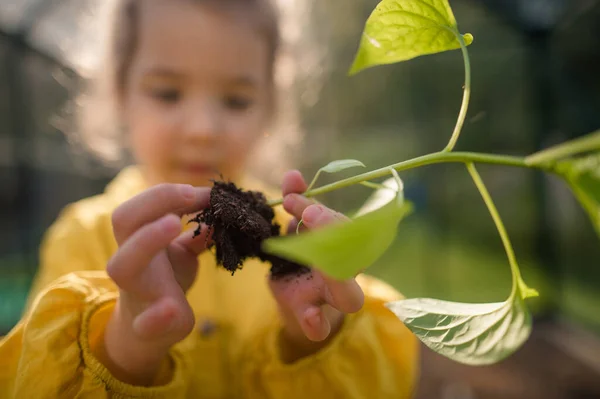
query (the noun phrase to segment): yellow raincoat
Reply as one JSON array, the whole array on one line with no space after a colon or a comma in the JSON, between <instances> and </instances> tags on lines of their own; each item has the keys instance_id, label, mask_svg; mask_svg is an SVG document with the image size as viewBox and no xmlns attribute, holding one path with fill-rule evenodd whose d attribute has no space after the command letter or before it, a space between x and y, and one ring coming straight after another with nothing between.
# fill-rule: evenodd
<instances>
[{"instance_id":1,"label":"yellow raincoat","mask_svg":"<svg viewBox=\"0 0 600 399\"><path fill-rule=\"evenodd\" d=\"M32 291L27 313L20 322L0 343L0 398L304 398L409 398L416 384L418 363L418 347L415 336L382 304L399 298L399 294L383 282L364 276L358 278L366 297L365 306L360 312L348 316L342 329L327 347L315 354L290 364L281 362L277 340L281 327L275 302L270 293L266 280L268 265L253 260L245 262L244 269L233 275L215 265L214 255L207 251L200 256L200 272L187 296L196 315L197 327L186 339L173 347L152 388L133 386L117 380L93 354L103 342L102 335L118 294L116 287L103 271L108 260L118 248L112 234L111 215L113 209L145 188L139 169L132 167L122 171L101 195L80 201L67 207L46 235L41 250L41 266ZM255 182L246 181L241 187L270 192ZM278 221L284 226L289 218L283 211L277 210Z\"/></svg>"}]
</instances>

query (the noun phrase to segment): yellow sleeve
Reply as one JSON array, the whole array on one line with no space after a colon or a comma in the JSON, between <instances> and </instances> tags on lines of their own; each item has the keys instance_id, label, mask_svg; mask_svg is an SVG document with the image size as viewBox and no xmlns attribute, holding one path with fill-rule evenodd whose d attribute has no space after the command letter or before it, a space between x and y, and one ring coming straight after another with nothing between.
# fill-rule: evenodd
<instances>
[{"instance_id":1,"label":"yellow sleeve","mask_svg":"<svg viewBox=\"0 0 600 399\"><path fill-rule=\"evenodd\" d=\"M183 354L176 350L171 351L168 370L164 370L157 380L163 384L155 387L139 387L126 384L117 380L92 353L92 347L99 344L105 324L110 316L117 293L116 288L104 272L83 272L62 277L42 291L30 312L0 343L0 396L7 399L43 397L60 398L72 398L76 397L97 398L117 397L126 398L172 398L185 396L188 377L183 375L186 369Z\"/></svg>"},{"instance_id":2,"label":"yellow sleeve","mask_svg":"<svg viewBox=\"0 0 600 399\"><path fill-rule=\"evenodd\" d=\"M242 365L240 387L244 392L243 398L345 398L350 399L379 398L401 399L413 397L418 377L419 346L416 338L383 303L399 299L400 295L387 284L366 276L359 276L358 280L362 287L366 297L365 305L359 313L348 315L342 329L329 345L314 355L290 364L281 363L277 342L281 327L278 322L262 330L248 345L242 357Z\"/></svg>"},{"instance_id":3,"label":"yellow sleeve","mask_svg":"<svg viewBox=\"0 0 600 399\"><path fill-rule=\"evenodd\" d=\"M97 210L92 200L89 200L67 206L56 221L45 234L40 247L39 260L39 266L28 296L26 309L31 308L34 300L41 290L60 277L73 272L82 271L104 270L108 260L116 248L112 234L112 230L109 213L103 210Z\"/></svg>"}]
</instances>

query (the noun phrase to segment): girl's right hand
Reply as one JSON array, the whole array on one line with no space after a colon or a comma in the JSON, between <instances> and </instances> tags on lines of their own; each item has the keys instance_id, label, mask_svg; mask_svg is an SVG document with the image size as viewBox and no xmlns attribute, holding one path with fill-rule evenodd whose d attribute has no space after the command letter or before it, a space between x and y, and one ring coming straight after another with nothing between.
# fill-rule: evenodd
<instances>
[{"instance_id":1,"label":"girl's right hand","mask_svg":"<svg viewBox=\"0 0 600 399\"><path fill-rule=\"evenodd\" d=\"M204 209L209 203L210 189L177 184L161 184L147 190L124 203L114 211L112 219L114 235L119 248L108 264L107 272L120 289L120 294L105 332L103 351L99 356L107 368L121 381L136 385L150 385L171 346L182 340L192 331L195 322L193 313L185 294L194 282L198 266L197 257L207 247L206 228L202 234L194 238L192 230L182 233L181 216Z\"/></svg>"}]
</instances>

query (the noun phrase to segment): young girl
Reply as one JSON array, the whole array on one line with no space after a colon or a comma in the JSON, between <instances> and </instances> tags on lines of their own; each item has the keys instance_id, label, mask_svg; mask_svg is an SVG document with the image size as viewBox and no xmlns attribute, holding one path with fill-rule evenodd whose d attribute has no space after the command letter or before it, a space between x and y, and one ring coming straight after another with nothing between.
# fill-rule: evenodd
<instances>
[{"instance_id":1,"label":"young girl","mask_svg":"<svg viewBox=\"0 0 600 399\"><path fill-rule=\"evenodd\" d=\"M378 280L361 276L349 281L335 281L313 269L309 278L275 279L267 277L269 265L251 259L234 276L215 265L214 255L206 250L206 227L198 238L182 227L182 216L200 211L208 205L210 180L219 174L245 188L280 195L243 175L248 156L265 129L274 107L274 66L278 45L277 20L268 0L118 0L112 52L111 87L136 165L121 172L103 194L68 206L47 234L41 251L41 268L34 288L35 298L22 321L0 342L0 396L8 398L136 397L169 398L408 398L414 390L417 371L417 344L415 338L383 304L400 296ZM315 229L344 217L300 195L307 187L299 172L291 171L283 179L284 210L277 209L277 222L293 225L302 218L307 229Z\"/></svg>"}]
</instances>

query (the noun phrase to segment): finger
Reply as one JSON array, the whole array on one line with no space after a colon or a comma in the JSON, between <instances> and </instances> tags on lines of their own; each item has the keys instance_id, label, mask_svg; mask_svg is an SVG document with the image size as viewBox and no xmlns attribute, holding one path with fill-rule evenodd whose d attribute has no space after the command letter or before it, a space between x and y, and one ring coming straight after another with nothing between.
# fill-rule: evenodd
<instances>
[{"instance_id":1,"label":"finger","mask_svg":"<svg viewBox=\"0 0 600 399\"><path fill-rule=\"evenodd\" d=\"M170 214L165 216L154 222L144 226L134 233L121 247L109 262L107 267L107 271L110 277L122 288L127 290L127 286L144 270L160 250L167 248L170 242L180 234L181 230L181 223L179 218L175 215Z\"/></svg>"},{"instance_id":2,"label":"finger","mask_svg":"<svg viewBox=\"0 0 600 399\"><path fill-rule=\"evenodd\" d=\"M314 204L315 202L299 194L288 194L284 199L283 206L286 211L294 217L299 220L303 219L303 213L306 208Z\"/></svg>"},{"instance_id":3,"label":"finger","mask_svg":"<svg viewBox=\"0 0 600 399\"><path fill-rule=\"evenodd\" d=\"M183 308L178 304L177 300L171 297L163 297L135 318L133 324L134 332L142 339L156 339L165 336L172 332L176 332L179 334L188 334L193 328L193 324L187 320L193 320L193 316L185 315L191 310Z\"/></svg>"},{"instance_id":4,"label":"finger","mask_svg":"<svg viewBox=\"0 0 600 399\"><path fill-rule=\"evenodd\" d=\"M180 244L171 243L167 250L167 254L169 261L172 266L175 279L185 293L192 286L197 274L199 264L197 256Z\"/></svg>"},{"instance_id":5,"label":"finger","mask_svg":"<svg viewBox=\"0 0 600 399\"><path fill-rule=\"evenodd\" d=\"M134 331L141 339L153 339L165 334L171 327L174 324L177 317L178 310L176 302L171 297L163 297L163 298L149 307L134 319L133 326Z\"/></svg>"},{"instance_id":6,"label":"finger","mask_svg":"<svg viewBox=\"0 0 600 399\"><path fill-rule=\"evenodd\" d=\"M343 313L354 313L359 311L364 305L364 294L358 283L353 279L342 281L323 275L323 279L327 287L325 291L325 301L333 307Z\"/></svg>"},{"instance_id":7,"label":"finger","mask_svg":"<svg viewBox=\"0 0 600 399\"><path fill-rule=\"evenodd\" d=\"M302 220L308 229L313 229L334 223L350 221L350 219L338 212L332 210L320 204L312 204L314 205L307 206L302 213Z\"/></svg>"},{"instance_id":8,"label":"finger","mask_svg":"<svg viewBox=\"0 0 600 399\"><path fill-rule=\"evenodd\" d=\"M325 340L329 335L331 331L331 326L329 321L320 307L312 305L305 308L299 308L296 313L297 321L307 339L311 341L317 342Z\"/></svg>"},{"instance_id":9,"label":"finger","mask_svg":"<svg viewBox=\"0 0 600 399\"><path fill-rule=\"evenodd\" d=\"M168 213L173 213L179 215L199 210L207 207L209 203L210 192L210 188L206 187L194 187L190 185L180 184L160 184L149 189L134 197L121 205L113 212L112 219L113 231L118 244L121 245L132 234L144 225L151 222Z\"/></svg>"},{"instance_id":10,"label":"finger","mask_svg":"<svg viewBox=\"0 0 600 399\"><path fill-rule=\"evenodd\" d=\"M198 255L207 248L208 240L208 228L203 226L201 234L195 237L193 231L187 231L180 235L177 239L173 240L167 249L167 255L172 266L177 282L185 292L191 287L196 277L198 269Z\"/></svg>"},{"instance_id":11,"label":"finger","mask_svg":"<svg viewBox=\"0 0 600 399\"><path fill-rule=\"evenodd\" d=\"M199 234L195 236L194 229L187 230L174 240L171 245L179 247L190 254L190 256L196 257L202 253L211 244L211 235L212 231L206 225L202 224Z\"/></svg>"},{"instance_id":12,"label":"finger","mask_svg":"<svg viewBox=\"0 0 600 399\"><path fill-rule=\"evenodd\" d=\"M282 187L282 192L284 197L292 193L301 193L305 192L308 187L305 181L300 172L296 170L292 170L285 173L283 180Z\"/></svg>"}]
</instances>

